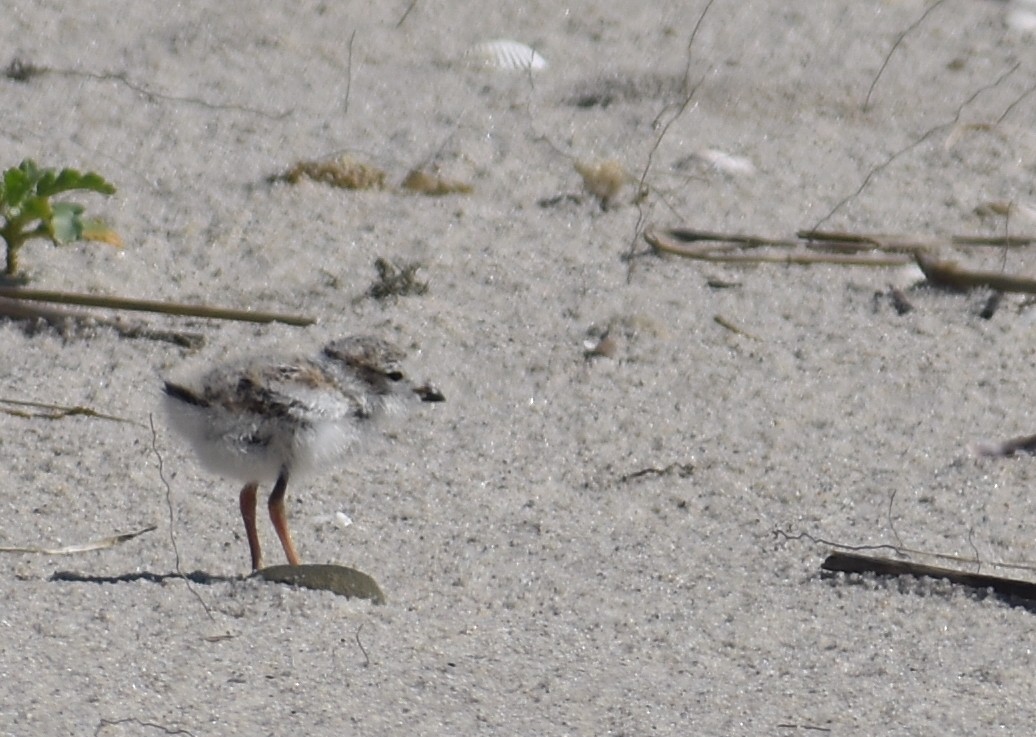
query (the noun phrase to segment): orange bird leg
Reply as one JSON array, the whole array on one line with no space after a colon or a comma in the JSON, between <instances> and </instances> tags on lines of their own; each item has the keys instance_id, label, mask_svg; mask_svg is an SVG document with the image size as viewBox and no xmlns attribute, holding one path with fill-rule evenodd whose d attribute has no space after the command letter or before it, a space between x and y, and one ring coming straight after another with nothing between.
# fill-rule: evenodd
<instances>
[{"instance_id":1,"label":"orange bird leg","mask_svg":"<svg viewBox=\"0 0 1036 737\"><path fill-rule=\"evenodd\" d=\"M268 501L269 514L276 532L280 540L289 564L295 566L300 565L301 561L296 551L288 526L284 503L284 499L289 475L287 469L282 469L278 477Z\"/></svg>"},{"instance_id":2,"label":"orange bird leg","mask_svg":"<svg viewBox=\"0 0 1036 737\"><path fill-rule=\"evenodd\" d=\"M251 482L244 486L240 493L240 509L245 525L250 551L253 571L261 569L262 561L262 556L256 524L257 488L257 483Z\"/></svg>"}]
</instances>

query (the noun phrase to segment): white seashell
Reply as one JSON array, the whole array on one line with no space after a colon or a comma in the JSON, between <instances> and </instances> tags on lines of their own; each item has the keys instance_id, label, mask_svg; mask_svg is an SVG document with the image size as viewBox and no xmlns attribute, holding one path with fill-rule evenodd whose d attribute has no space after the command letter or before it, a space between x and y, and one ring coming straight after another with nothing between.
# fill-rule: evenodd
<instances>
[{"instance_id":1,"label":"white seashell","mask_svg":"<svg viewBox=\"0 0 1036 737\"><path fill-rule=\"evenodd\" d=\"M474 67L508 71L517 70L539 70L546 69L548 65L545 59L531 47L515 41L501 39L480 43L467 50L464 55L465 62Z\"/></svg>"},{"instance_id":2,"label":"white seashell","mask_svg":"<svg viewBox=\"0 0 1036 737\"><path fill-rule=\"evenodd\" d=\"M732 155L717 149L704 149L693 154L692 158L697 160L721 173L732 176L750 176L755 174L756 170L753 164L748 158Z\"/></svg>"},{"instance_id":3,"label":"white seashell","mask_svg":"<svg viewBox=\"0 0 1036 737\"><path fill-rule=\"evenodd\" d=\"M1005 20L1008 27L1019 32L1032 34L1036 33L1036 3L1031 0L1011 0L1006 7L1006 16Z\"/></svg>"},{"instance_id":4,"label":"white seashell","mask_svg":"<svg viewBox=\"0 0 1036 737\"><path fill-rule=\"evenodd\" d=\"M909 289L925 282L927 279L924 273L916 263L911 263L892 270L889 275L889 283L894 287L903 290Z\"/></svg>"},{"instance_id":5,"label":"white seashell","mask_svg":"<svg viewBox=\"0 0 1036 737\"><path fill-rule=\"evenodd\" d=\"M333 514L317 515L312 518L313 523L317 525L333 524L341 529L345 529L353 524L353 520L345 513L340 511Z\"/></svg>"}]
</instances>

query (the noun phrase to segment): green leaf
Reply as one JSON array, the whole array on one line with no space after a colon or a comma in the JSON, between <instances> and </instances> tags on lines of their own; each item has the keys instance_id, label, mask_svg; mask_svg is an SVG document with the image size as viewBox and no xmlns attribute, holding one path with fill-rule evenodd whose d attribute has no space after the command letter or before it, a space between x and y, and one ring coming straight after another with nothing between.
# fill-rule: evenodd
<instances>
[{"instance_id":1,"label":"green leaf","mask_svg":"<svg viewBox=\"0 0 1036 737\"><path fill-rule=\"evenodd\" d=\"M7 208L13 211L18 209L35 184L35 180L22 167L7 169L3 175L3 200Z\"/></svg>"},{"instance_id":2,"label":"green leaf","mask_svg":"<svg viewBox=\"0 0 1036 737\"><path fill-rule=\"evenodd\" d=\"M53 210L51 205L47 199L35 196L33 196L24 201L17 215L19 221L26 224L36 220L46 221L53 216Z\"/></svg>"},{"instance_id":3,"label":"green leaf","mask_svg":"<svg viewBox=\"0 0 1036 737\"><path fill-rule=\"evenodd\" d=\"M110 195L115 194L116 188L102 177L94 172L87 172L81 176L78 187L82 189L91 191L106 195Z\"/></svg>"},{"instance_id":4,"label":"green leaf","mask_svg":"<svg viewBox=\"0 0 1036 737\"><path fill-rule=\"evenodd\" d=\"M108 195L115 193L115 188L98 174L90 172L85 174L73 169L65 168L55 175L53 170L46 170L41 177L36 187L37 195L47 197L71 190L86 190Z\"/></svg>"},{"instance_id":5,"label":"green leaf","mask_svg":"<svg viewBox=\"0 0 1036 737\"><path fill-rule=\"evenodd\" d=\"M85 208L75 203L61 202L53 205L53 215L49 223L49 233L53 241L58 244L63 244L79 240L83 231L81 216Z\"/></svg>"},{"instance_id":6,"label":"green leaf","mask_svg":"<svg viewBox=\"0 0 1036 737\"><path fill-rule=\"evenodd\" d=\"M31 159L25 159L18 167L26 176L31 183L37 182L40 177L40 173L37 164Z\"/></svg>"},{"instance_id":7,"label":"green leaf","mask_svg":"<svg viewBox=\"0 0 1036 737\"><path fill-rule=\"evenodd\" d=\"M50 196L54 181L56 180L56 175L53 170L48 169L41 172L36 180L34 189L36 193L42 196Z\"/></svg>"},{"instance_id":8,"label":"green leaf","mask_svg":"<svg viewBox=\"0 0 1036 737\"><path fill-rule=\"evenodd\" d=\"M5 170L0 176L0 238L5 242L7 254L6 275L11 276L17 273L17 252L26 240L44 236L57 245L84 239L104 242L121 247L122 243L117 233L99 220L84 221L82 217L85 208L78 203L66 202L51 203L51 197L73 190L89 191L106 195L115 194L116 188L95 172L82 173L74 169L40 169L32 159L25 159L19 166Z\"/></svg>"}]
</instances>

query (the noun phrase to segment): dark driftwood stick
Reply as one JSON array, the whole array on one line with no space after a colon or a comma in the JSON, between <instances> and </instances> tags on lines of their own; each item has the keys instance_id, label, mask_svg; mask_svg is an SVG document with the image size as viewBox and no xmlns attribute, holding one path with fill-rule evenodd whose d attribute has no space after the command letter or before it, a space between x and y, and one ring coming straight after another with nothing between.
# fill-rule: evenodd
<instances>
[{"instance_id":1,"label":"dark driftwood stick","mask_svg":"<svg viewBox=\"0 0 1036 737\"><path fill-rule=\"evenodd\" d=\"M918 254L916 260L927 280L934 285L964 291L975 288L989 288L999 291L1032 294L1036 294L1036 279L1014 276L1000 272L967 270L960 267L953 262L937 260Z\"/></svg>"},{"instance_id":2,"label":"dark driftwood stick","mask_svg":"<svg viewBox=\"0 0 1036 737\"><path fill-rule=\"evenodd\" d=\"M990 457L1008 457L1020 452L1036 454L1036 435L1029 435L1013 438L999 442L985 442L976 444L975 449L979 456Z\"/></svg>"},{"instance_id":3,"label":"dark driftwood stick","mask_svg":"<svg viewBox=\"0 0 1036 737\"><path fill-rule=\"evenodd\" d=\"M905 561L900 561L845 552L837 552L828 556L821 566L823 570L850 573L874 573L879 575L898 576L905 575L946 579L952 583L978 589L990 589L1001 595L1036 601L1036 584L1030 582L982 574L964 572L956 570Z\"/></svg>"}]
</instances>

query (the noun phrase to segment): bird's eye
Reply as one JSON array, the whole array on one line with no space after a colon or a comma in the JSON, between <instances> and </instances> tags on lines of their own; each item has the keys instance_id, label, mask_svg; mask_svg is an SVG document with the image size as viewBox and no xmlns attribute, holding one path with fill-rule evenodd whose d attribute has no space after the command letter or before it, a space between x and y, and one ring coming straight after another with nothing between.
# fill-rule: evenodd
<instances>
[{"instance_id":1,"label":"bird's eye","mask_svg":"<svg viewBox=\"0 0 1036 737\"><path fill-rule=\"evenodd\" d=\"M392 371L385 374L387 378L391 381L396 382L401 381L404 377L403 373L399 371Z\"/></svg>"}]
</instances>

